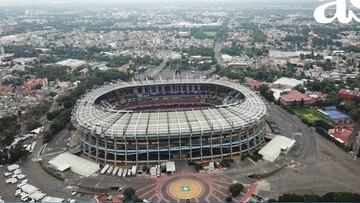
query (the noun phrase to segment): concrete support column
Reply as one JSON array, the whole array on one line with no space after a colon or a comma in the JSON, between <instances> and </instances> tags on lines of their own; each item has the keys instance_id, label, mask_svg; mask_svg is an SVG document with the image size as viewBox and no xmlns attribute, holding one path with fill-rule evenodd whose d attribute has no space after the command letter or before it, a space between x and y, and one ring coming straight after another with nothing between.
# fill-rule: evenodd
<instances>
[{"instance_id":1,"label":"concrete support column","mask_svg":"<svg viewBox=\"0 0 360 203\"><path fill-rule=\"evenodd\" d=\"M82 151L85 156L85 152L86 144L85 141L86 143L86 138L87 134L82 134Z\"/></svg>"},{"instance_id":2,"label":"concrete support column","mask_svg":"<svg viewBox=\"0 0 360 203\"><path fill-rule=\"evenodd\" d=\"M258 134L257 136L258 132L257 131L255 135L256 135L254 138L254 146L258 145L257 144L257 142Z\"/></svg>"},{"instance_id":3,"label":"concrete support column","mask_svg":"<svg viewBox=\"0 0 360 203\"><path fill-rule=\"evenodd\" d=\"M148 138L146 138L147 142L146 147L147 145L147 165L149 165L149 143Z\"/></svg>"},{"instance_id":4,"label":"concrete support column","mask_svg":"<svg viewBox=\"0 0 360 203\"><path fill-rule=\"evenodd\" d=\"M124 142L125 152L124 156L126 156L124 158L125 162L125 166L127 166L127 143L126 136L124 136Z\"/></svg>"},{"instance_id":5,"label":"concrete support column","mask_svg":"<svg viewBox=\"0 0 360 203\"><path fill-rule=\"evenodd\" d=\"M190 140L189 138L190 144L190 159L192 162L192 134L190 134Z\"/></svg>"},{"instance_id":6,"label":"concrete support column","mask_svg":"<svg viewBox=\"0 0 360 203\"><path fill-rule=\"evenodd\" d=\"M98 161L99 151L98 149L99 145L99 138L100 137L96 136L96 161Z\"/></svg>"},{"instance_id":7,"label":"concrete support column","mask_svg":"<svg viewBox=\"0 0 360 203\"><path fill-rule=\"evenodd\" d=\"M136 167L138 164L138 153L139 155L138 148L138 142L137 138L135 138L136 150Z\"/></svg>"},{"instance_id":8,"label":"concrete support column","mask_svg":"<svg viewBox=\"0 0 360 203\"><path fill-rule=\"evenodd\" d=\"M182 146L181 141L182 141L181 136L181 132L179 135L179 152L180 160L182 160L182 148L181 150Z\"/></svg>"},{"instance_id":9,"label":"concrete support column","mask_svg":"<svg viewBox=\"0 0 360 203\"><path fill-rule=\"evenodd\" d=\"M210 137L211 151L211 159L213 162L213 136L214 132L212 131L211 135L210 133Z\"/></svg>"},{"instance_id":10,"label":"concrete support column","mask_svg":"<svg viewBox=\"0 0 360 203\"><path fill-rule=\"evenodd\" d=\"M105 136L105 162L106 164L108 159L107 158L108 152L107 139Z\"/></svg>"},{"instance_id":11,"label":"concrete support column","mask_svg":"<svg viewBox=\"0 0 360 203\"><path fill-rule=\"evenodd\" d=\"M158 139L157 138L158 143L158 164L160 164L160 143L159 136L157 137Z\"/></svg>"},{"instance_id":12,"label":"concrete support column","mask_svg":"<svg viewBox=\"0 0 360 203\"><path fill-rule=\"evenodd\" d=\"M169 148L168 153L168 159L170 162L171 158L171 150L170 152L171 147L170 136L169 134L168 141L168 150Z\"/></svg>"},{"instance_id":13,"label":"concrete support column","mask_svg":"<svg viewBox=\"0 0 360 203\"><path fill-rule=\"evenodd\" d=\"M233 146L232 148L233 144L233 131L230 136L230 154L231 160L233 157Z\"/></svg>"},{"instance_id":14,"label":"concrete support column","mask_svg":"<svg viewBox=\"0 0 360 203\"><path fill-rule=\"evenodd\" d=\"M201 133L200 142L200 152L201 160L203 163L203 141L202 143L203 137L203 133Z\"/></svg>"},{"instance_id":15,"label":"concrete support column","mask_svg":"<svg viewBox=\"0 0 360 203\"><path fill-rule=\"evenodd\" d=\"M239 154L242 155L242 147L241 144L242 146L241 132L241 130L238 134L239 144Z\"/></svg>"},{"instance_id":16,"label":"concrete support column","mask_svg":"<svg viewBox=\"0 0 360 203\"><path fill-rule=\"evenodd\" d=\"M114 153L114 163L117 164L117 143L116 139L113 139Z\"/></svg>"},{"instance_id":17,"label":"concrete support column","mask_svg":"<svg viewBox=\"0 0 360 203\"><path fill-rule=\"evenodd\" d=\"M223 159L223 131L222 131L220 136L220 140L221 144L220 145L221 159Z\"/></svg>"},{"instance_id":18,"label":"concrete support column","mask_svg":"<svg viewBox=\"0 0 360 203\"><path fill-rule=\"evenodd\" d=\"M90 158L91 154L91 145L92 143L91 139L91 135L88 135L88 154Z\"/></svg>"},{"instance_id":19,"label":"concrete support column","mask_svg":"<svg viewBox=\"0 0 360 203\"><path fill-rule=\"evenodd\" d=\"M246 130L247 142L247 151L250 152L250 142L249 135L250 131L249 133L250 129L249 126Z\"/></svg>"}]
</instances>

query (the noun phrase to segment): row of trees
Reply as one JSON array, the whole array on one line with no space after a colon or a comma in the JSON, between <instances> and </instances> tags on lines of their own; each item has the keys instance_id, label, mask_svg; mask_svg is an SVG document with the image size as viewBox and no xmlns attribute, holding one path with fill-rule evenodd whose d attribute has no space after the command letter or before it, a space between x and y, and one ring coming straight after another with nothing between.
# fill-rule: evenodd
<instances>
[{"instance_id":1,"label":"row of trees","mask_svg":"<svg viewBox=\"0 0 360 203\"><path fill-rule=\"evenodd\" d=\"M51 112L50 111L47 115L48 120L52 121L49 130L47 130L44 134L44 142L47 142L51 140L54 135L58 133L62 130L65 129L68 124L71 120L71 109L72 105L68 106L64 105L65 106L64 109L61 109L57 111Z\"/></svg>"},{"instance_id":2,"label":"row of trees","mask_svg":"<svg viewBox=\"0 0 360 203\"><path fill-rule=\"evenodd\" d=\"M18 123L17 118L16 116L10 116L6 117L0 118L0 149L4 149L5 147L9 145L13 142L15 137L20 131L21 127L20 123Z\"/></svg>"},{"instance_id":3,"label":"row of trees","mask_svg":"<svg viewBox=\"0 0 360 203\"><path fill-rule=\"evenodd\" d=\"M6 148L2 148L4 149L0 150L0 163L1 165L6 164L10 164L14 163L27 156L29 153L23 146L21 143L19 143L15 145L8 149Z\"/></svg>"},{"instance_id":4,"label":"row of trees","mask_svg":"<svg viewBox=\"0 0 360 203\"><path fill-rule=\"evenodd\" d=\"M233 56L241 56L243 54L244 50L244 49L243 45L235 43L234 44L233 42L231 47L226 47L222 48L221 53L223 54L227 54Z\"/></svg>"},{"instance_id":5,"label":"row of trees","mask_svg":"<svg viewBox=\"0 0 360 203\"><path fill-rule=\"evenodd\" d=\"M296 195L298 194L284 194L280 196L278 200L271 199L269 202L359 202L360 200L360 194L353 193L347 192L330 192L322 196L314 194Z\"/></svg>"},{"instance_id":6,"label":"row of trees","mask_svg":"<svg viewBox=\"0 0 360 203\"><path fill-rule=\"evenodd\" d=\"M228 77L234 79L239 79L240 82L243 82L245 77L249 77L254 78L254 79L268 82L272 82L278 78L279 78L288 74L285 70L283 71L277 71L269 69L265 68L256 69L246 68L248 69L238 68L240 69L221 68L218 73L219 75Z\"/></svg>"},{"instance_id":7,"label":"row of trees","mask_svg":"<svg viewBox=\"0 0 360 203\"><path fill-rule=\"evenodd\" d=\"M183 48L182 52L187 53L192 56L199 56L197 55L206 56L213 57L215 56L215 52L214 52L213 48L200 47L191 46L190 48L184 49Z\"/></svg>"}]
</instances>

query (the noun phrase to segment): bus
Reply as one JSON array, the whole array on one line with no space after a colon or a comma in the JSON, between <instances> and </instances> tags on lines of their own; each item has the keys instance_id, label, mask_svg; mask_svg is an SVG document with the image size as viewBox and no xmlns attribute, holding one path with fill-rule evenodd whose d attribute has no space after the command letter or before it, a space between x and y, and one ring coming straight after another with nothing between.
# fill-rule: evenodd
<instances>
[{"instance_id":1,"label":"bus","mask_svg":"<svg viewBox=\"0 0 360 203\"><path fill-rule=\"evenodd\" d=\"M123 174L123 178L126 178L127 173L127 169L124 169Z\"/></svg>"},{"instance_id":2,"label":"bus","mask_svg":"<svg viewBox=\"0 0 360 203\"><path fill-rule=\"evenodd\" d=\"M113 176L116 176L119 169L118 167L115 167L112 173Z\"/></svg>"},{"instance_id":3,"label":"bus","mask_svg":"<svg viewBox=\"0 0 360 203\"><path fill-rule=\"evenodd\" d=\"M123 169L121 167L118 172L118 177L121 177L123 172Z\"/></svg>"},{"instance_id":4,"label":"bus","mask_svg":"<svg viewBox=\"0 0 360 203\"><path fill-rule=\"evenodd\" d=\"M136 176L137 174L137 167L135 164L133 167L132 165L132 169L131 172L133 176Z\"/></svg>"},{"instance_id":5,"label":"bus","mask_svg":"<svg viewBox=\"0 0 360 203\"><path fill-rule=\"evenodd\" d=\"M107 174L110 175L113 170L113 166L110 166L108 170L107 169Z\"/></svg>"},{"instance_id":6,"label":"bus","mask_svg":"<svg viewBox=\"0 0 360 203\"><path fill-rule=\"evenodd\" d=\"M109 166L110 165L105 165L102 169L100 173L103 174L108 170Z\"/></svg>"}]
</instances>

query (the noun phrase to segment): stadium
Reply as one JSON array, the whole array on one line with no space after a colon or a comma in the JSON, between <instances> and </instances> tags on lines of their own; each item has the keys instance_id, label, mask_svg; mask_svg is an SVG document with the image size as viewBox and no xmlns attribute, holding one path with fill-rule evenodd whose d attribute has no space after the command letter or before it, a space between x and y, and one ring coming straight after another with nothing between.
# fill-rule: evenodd
<instances>
[{"instance_id":1,"label":"stadium","mask_svg":"<svg viewBox=\"0 0 360 203\"><path fill-rule=\"evenodd\" d=\"M99 162L117 164L124 163L141 164L158 163L171 160L214 160L229 158L256 150L264 143L265 120L267 115L266 106L256 94L242 85L223 80L201 79L177 79L160 80L151 80L124 82L119 82L103 86L88 93L78 100L73 112L72 121L77 131L83 154Z\"/></svg>"}]
</instances>

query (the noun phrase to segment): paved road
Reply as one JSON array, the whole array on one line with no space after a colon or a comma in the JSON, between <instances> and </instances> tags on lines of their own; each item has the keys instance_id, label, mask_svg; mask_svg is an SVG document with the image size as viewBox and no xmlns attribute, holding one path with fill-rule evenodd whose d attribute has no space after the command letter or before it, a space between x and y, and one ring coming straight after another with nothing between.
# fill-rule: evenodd
<instances>
[{"instance_id":1,"label":"paved road","mask_svg":"<svg viewBox=\"0 0 360 203\"><path fill-rule=\"evenodd\" d=\"M274 121L279 125L281 134L288 137L296 140L297 142L293 153L295 160L304 163L311 163L316 161L317 152L316 149L316 142L315 137L317 133L311 128L302 123L302 121L295 115L289 113L281 107L272 103L267 103L267 107L270 115L270 119Z\"/></svg>"},{"instance_id":2,"label":"paved road","mask_svg":"<svg viewBox=\"0 0 360 203\"><path fill-rule=\"evenodd\" d=\"M162 63L158 66L154 68L150 68L145 71L145 72L139 74L134 78L138 79L142 79L142 80L146 78L146 76L149 77L153 77L157 78L166 66L166 64L168 61L168 59L164 59Z\"/></svg>"},{"instance_id":3,"label":"paved road","mask_svg":"<svg viewBox=\"0 0 360 203\"><path fill-rule=\"evenodd\" d=\"M214 47L215 57L216 61L217 59L217 64L221 66L223 66L224 65L221 58L221 50L223 47L223 42L216 42Z\"/></svg>"}]
</instances>

